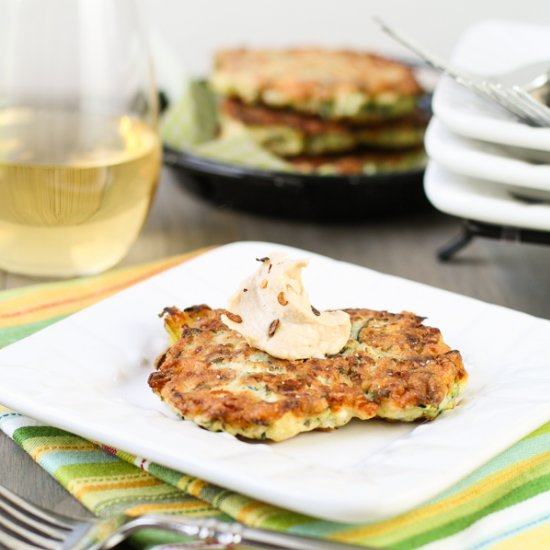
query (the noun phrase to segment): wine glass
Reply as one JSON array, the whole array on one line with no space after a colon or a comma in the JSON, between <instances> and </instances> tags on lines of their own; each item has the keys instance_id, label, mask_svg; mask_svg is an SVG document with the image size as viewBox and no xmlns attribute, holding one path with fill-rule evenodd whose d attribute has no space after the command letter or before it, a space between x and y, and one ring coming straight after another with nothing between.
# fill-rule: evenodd
<instances>
[{"instance_id":1,"label":"wine glass","mask_svg":"<svg viewBox=\"0 0 550 550\"><path fill-rule=\"evenodd\" d=\"M146 44L133 0L0 0L0 268L30 275L69 276L100 272L115 264L125 255L137 236L147 215L159 177L161 149L157 128L157 94Z\"/></svg>"}]
</instances>

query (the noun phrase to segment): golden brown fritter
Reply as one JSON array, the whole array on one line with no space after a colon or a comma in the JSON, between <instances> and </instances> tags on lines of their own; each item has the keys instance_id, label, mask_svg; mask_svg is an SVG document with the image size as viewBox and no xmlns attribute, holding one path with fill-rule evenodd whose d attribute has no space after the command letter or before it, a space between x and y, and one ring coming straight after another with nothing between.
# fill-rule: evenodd
<instances>
[{"instance_id":1,"label":"golden brown fritter","mask_svg":"<svg viewBox=\"0 0 550 550\"><path fill-rule=\"evenodd\" d=\"M211 83L215 91L224 96L237 97L246 103L260 103L277 108L287 108L329 119L371 120L400 116L413 111L418 97L423 92L410 67L374 54L340 50L326 50L318 48L297 48L285 50L260 50L238 49L220 51L216 57Z\"/></svg>"},{"instance_id":2,"label":"golden brown fritter","mask_svg":"<svg viewBox=\"0 0 550 550\"><path fill-rule=\"evenodd\" d=\"M340 121L325 119L288 110L272 109L259 105L247 105L238 100L225 98L220 105L222 134L226 136L245 133L249 134L261 145L275 154L285 157L299 155L320 155L328 153L347 151L363 146L377 148L400 149L418 146L422 144L428 116L419 108L411 114L401 118L382 122L378 121L367 124L351 124Z\"/></svg>"},{"instance_id":3,"label":"golden brown fritter","mask_svg":"<svg viewBox=\"0 0 550 550\"><path fill-rule=\"evenodd\" d=\"M423 146L409 149L396 151L386 150L364 150L330 155L308 156L300 156L284 159L298 172L309 174L316 173L324 175L343 175L366 174L370 175L384 173L389 173L421 169L425 166L426 156Z\"/></svg>"},{"instance_id":4,"label":"golden brown fritter","mask_svg":"<svg viewBox=\"0 0 550 550\"><path fill-rule=\"evenodd\" d=\"M304 431L335 428L344 425L354 417L365 420L376 416L396 420L410 421L422 418L431 419L444 410L453 408L467 377L459 352L451 350L443 341L439 330L422 325L423 319L411 313L394 314L366 309L348 309L352 322L350 340L338 354L324 359L288 360L278 359L248 345L241 336L224 325L219 316L226 311L201 305L183 311L168 307L164 313L165 323L175 343L157 360L157 370L150 375L149 385L169 406L184 418L208 429L258 439L284 440Z\"/></svg>"}]
</instances>

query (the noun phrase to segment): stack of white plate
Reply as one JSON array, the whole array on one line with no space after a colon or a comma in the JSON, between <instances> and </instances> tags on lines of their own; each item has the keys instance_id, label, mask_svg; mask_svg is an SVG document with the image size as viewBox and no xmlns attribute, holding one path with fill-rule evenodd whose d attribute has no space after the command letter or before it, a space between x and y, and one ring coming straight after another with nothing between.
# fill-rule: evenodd
<instances>
[{"instance_id":1,"label":"stack of white plate","mask_svg":"<svg viewBox=\"0 0 550 550\"><path fill-rule=\"evenodd\" d=\"M426 134L426 146L430 159L425 178L425 190L430 201L440 210L462 218L499 225L545 231L550 231L550 128L534 128L517 121L500 109L457 84L447 77L443 77L437 85L433 100L434 115ZM456 65L477 73L491 75L510 71L520 66L547 60L550 70L550 27L506 21L484 21L469 29L460 41L451 58Z\"/></svg>"}]
</instances>

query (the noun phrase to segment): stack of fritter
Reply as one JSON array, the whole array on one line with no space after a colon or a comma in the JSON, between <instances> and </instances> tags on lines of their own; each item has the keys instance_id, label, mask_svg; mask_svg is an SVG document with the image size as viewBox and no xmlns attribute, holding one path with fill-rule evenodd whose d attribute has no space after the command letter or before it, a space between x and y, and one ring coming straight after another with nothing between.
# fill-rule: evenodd
<instances>
[{"instance_id":1,"label":"stack of fritter","mask_svg":"<svg viewBox=\"0 0 550 550\"><path fill-rule=\"evenodd\" d=\"M238 49L221 51L217 55L211 81L214 90L221 95L220 114L223 136L248 133L261 145L276 155L283 157L299 171L343 174L368 173L408 169L420 164L424 161L423 139L427 116L417 107L422 90L410 68L397 62L372 54L347 51L332 51L311 48L271 51Z\"/></svg>"}]
</instances>

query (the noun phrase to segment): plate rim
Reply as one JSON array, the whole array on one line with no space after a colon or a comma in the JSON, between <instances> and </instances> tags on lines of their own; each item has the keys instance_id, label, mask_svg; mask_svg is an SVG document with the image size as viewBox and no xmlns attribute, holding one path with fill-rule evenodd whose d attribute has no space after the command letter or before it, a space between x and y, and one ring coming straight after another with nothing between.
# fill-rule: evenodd
<instances>
[{"instance_id":1,"label":"plate rim","mask_svg":"<svg viewBox=\"0 0 550 550\"><path fill-rule=\"evenodd\" d=\"M434 117L430 123L426 133L426 148L431 159L443 166L448 170L458 174L499 184L515 186L541 190L550 191L550 164L534 164L522 159L503 155L502 158L489 152L477 148L464 137L453 134L438 117ZM494 169L500 167L500 171Z\"/></svg>"},{"instance_id":2,"label":"plate rim","mask_svg":"<svg viewBox=\"0 0 550 550\"><path fill-rule=\"evenodd\" d=\"M464 219L469 219L493 224L505 227L509 226L546 232L550 231L550 203L541 202L534 205L529 202L522 202L508 195L503 185L497 182L485 182L478 178L471 178L453 172L434 160L429 160L424 181L424 187L429 200L438 209L448 214ZM450 180L455 189L461 186L459 180L468 178L470 184L475 185L484 192L476 193L471 189L460 189L459 193L464 199L464 204L462 208L458 207L456 199L449 196L449 183L436 180L436 176ZM513 216L508 212L503 212L499 205L504 202L513 210ZM533 206L539 210L543 210L545 216L533 217ZM480 202L486 205L483 211L476 212L472 208L472 204L480 207Z\"/></svg>"}]
</instances>

